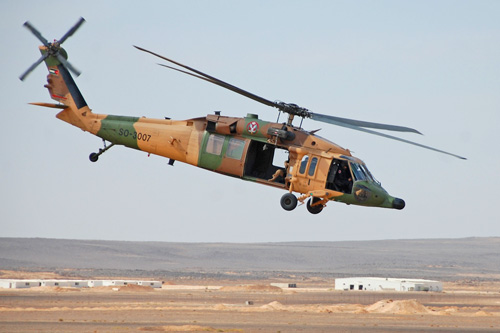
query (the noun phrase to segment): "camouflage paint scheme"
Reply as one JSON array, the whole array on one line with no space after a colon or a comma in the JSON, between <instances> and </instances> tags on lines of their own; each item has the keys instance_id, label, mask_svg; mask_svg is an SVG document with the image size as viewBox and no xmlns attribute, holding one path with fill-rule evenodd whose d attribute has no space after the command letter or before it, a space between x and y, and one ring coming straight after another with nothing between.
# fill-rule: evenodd
<instances>
[{"instance_id":1,"label":"camouflage paint scheme","mask_svg":"<svg viewBox=\"0 0 500 333\"><path fill-rule=\"evenodd\" d=\"M207 169L212 171L265 185L281 188L291 193L296 192L303 194L297 199L301 202L310 197L316 198L316 203L311 204L324 206L328 200L338 201L348 204L403 209L394 200L401 200L390 196L374 179L355 180L350 183L352 191L338 191L326 186L329 171L333 161L365 165L362 161L353 157L349 151L329 141L302 129L277 123L266 122L251 114L244 118L227 117L217 114L193 119L183 120L157 119L99 114L93 113L85 101L68 70L55 57L49 56L45 61L49 71L47 85L51 98L62 104L31 103L42 106L63 109L57 114L57 118L110 142ZM272 165L272 155L275 149L283 149L289 152L289 168ZM284 170L280 181L273 180L273 174L280 169ZM301 163L306 155L309 161L301 167ZM46 51L46 47L41 46L40 50L43 55ZM285 139L277 134L280 130Z\"/></svg>"}]
</instances>

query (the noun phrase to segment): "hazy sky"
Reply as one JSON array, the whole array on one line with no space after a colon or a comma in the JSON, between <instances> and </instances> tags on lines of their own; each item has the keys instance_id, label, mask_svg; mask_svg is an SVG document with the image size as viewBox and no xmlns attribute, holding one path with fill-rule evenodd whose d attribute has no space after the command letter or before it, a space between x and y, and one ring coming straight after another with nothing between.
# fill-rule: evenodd
<instances>
[{"instance_id":1,"label":"hazy sky","mask_svg":"<svg viewBox=\"0 0 500 333\"><path fill-rule=\"evenodd\" d=\"M322 241L485 236L500 236L499 210L500 168L500 1L113 1L2 1L0 5L1 61L4 65L1 79L2 149L0 168L0 236L119 240L214 242ZM317 216L309 214L303 205L292 212L283 211L279 203L283 191L223 176L180 163L170 168L167 159L120 147L111 148L97 163L88 162L88 154L100 148L102 140L56 119L54 110L31 106L27 102L52 102L44 86L48 70L41 64L23 83L17 78L40 56L37 48L40 43L22 24L28 19L49 40L60 38L82 16L88 21L64 44L72 64L84 73L75 80L93 112L157 118L189 119L221 110L223 115L238 116L255 113L265 120L275 121L277 111L208 83L155 65L160 60L134 49L132 45L142 46L201 70L268 99L296 103L315 112L412 127L426 134L422 137L409 134L402 137L468 157L465 161L398 142L308 120L302 125L309 130L321 128L319 135L350 149L354 155L362 159L390 194L405 199L407 206L403 211L352 206L332 202Z\"/></svg>"}]
</instances>

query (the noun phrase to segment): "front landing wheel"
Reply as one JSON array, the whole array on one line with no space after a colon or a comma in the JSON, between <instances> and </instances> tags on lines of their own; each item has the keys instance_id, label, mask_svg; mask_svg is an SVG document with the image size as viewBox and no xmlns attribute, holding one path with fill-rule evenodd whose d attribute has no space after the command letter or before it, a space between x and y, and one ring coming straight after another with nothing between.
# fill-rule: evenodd
<instances>
[{"instance_id":1,"label":"front landing wheel","mask_svg":"<svg viewBox=\"0 0 500 333\"><path fill-rule=\"evenodd\" d=\"M321 201L321 199L319 198L313 197L307 201L307 210L312 214L316 214L320 213L323 209L324 206L322 204L316 205L313 206L314 203Z\"/></svg>"},{"instance_id":2,"label":"front landing wheel","mask_svg":"<svg viewBox=\"0 0 500 333\"><path fill-rule=\"evenodd\" d=\"M283 195L280 202L283 209L290 211L296 208L297 204L297 197L291 193L287 193Z\"/></svg>"}]
</instances>

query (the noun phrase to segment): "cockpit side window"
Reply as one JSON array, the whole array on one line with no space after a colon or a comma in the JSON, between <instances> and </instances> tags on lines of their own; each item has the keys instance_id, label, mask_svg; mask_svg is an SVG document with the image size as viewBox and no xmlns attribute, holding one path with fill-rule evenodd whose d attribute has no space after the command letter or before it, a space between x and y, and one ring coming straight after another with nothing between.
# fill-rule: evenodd
<instances>
[{"instance_id":1,"label":"cockpit side window","mask_svg":"<svg viewBox=\"0 0 500 333\"><path fill-rule=\"evenodd\" d=\"M329 172L327 177L326 188L345 193L351 193L352 191L353 181L350 169L347 161L338 159L333 159L330 168Z\"/></svg>"},{"instance_id":2,"label":"cockpit side window","mask_svg":"<svg viewBox=\"0 0 500 333\"><path fill-rule=\"evenodd\" d=\"M363 169L365 173L369 178L370 180L380 185L380 182L376 179L373 176L369 170L366 165L361 165L361 166Z\"/></svg>"},{"instance_id":3,"label":"cockpit side window","mask_svg":"<svg viewBox=\"0 0 500 333\"><path fill-rule=\"evenodd\" d=\"M309 157L310 156L306 155L302 158L302 160L300 164L299 172L300 174L304 174L306 170L309 159Z\"/></svg>"},{"instance_id":4,"label":"cockpit side window","mask_svg":"<svg viewBox=\"0 0 500 333\"><path fill-rule=\"evenodd\" d=\"M355 180L363 180L372 182L379 183L371 174L366 166L366 165L353 162L350 162L351 168L354 175Z\"/></svg>"},{"instance_id":5,"label":"cockpit side window","mask_svg":"<svg viewBox=\"0 0 500 333\"><path fill-rule=\"evenodd\" d=\"M367 177L365 173L361 167L358 163L350 162L352 172L354 175L355 180L359 181L362 180L367 180Z\"/></svg>"}]
</instances>

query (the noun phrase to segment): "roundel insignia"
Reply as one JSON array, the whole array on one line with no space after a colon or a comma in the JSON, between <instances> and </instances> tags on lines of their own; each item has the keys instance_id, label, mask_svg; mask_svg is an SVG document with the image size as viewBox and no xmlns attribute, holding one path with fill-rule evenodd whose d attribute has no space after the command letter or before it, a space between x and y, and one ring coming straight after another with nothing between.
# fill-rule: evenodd
<instances>
[{"instance_id":1,"label":"roundel insignia","mask_svg":"<svg viewBox=\"0 0 500 333\"><path fill-rule=\"evenodd\" d=\"M253 122L248 123L247 127L247 131L251 134L256 134L259 128L259 124L255 121L251 121Z\"/></svg>"}]
</instances>

